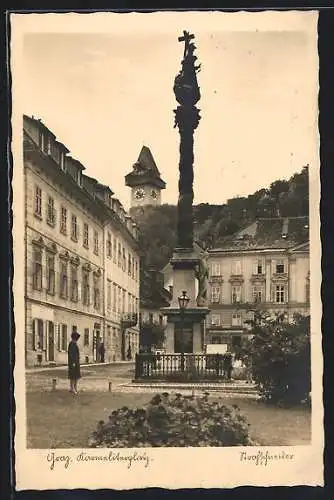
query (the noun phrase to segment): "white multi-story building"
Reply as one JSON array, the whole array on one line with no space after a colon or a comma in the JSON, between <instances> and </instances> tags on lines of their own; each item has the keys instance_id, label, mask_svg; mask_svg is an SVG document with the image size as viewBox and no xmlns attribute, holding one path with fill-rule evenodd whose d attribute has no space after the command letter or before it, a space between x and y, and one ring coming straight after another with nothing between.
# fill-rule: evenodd
<instances>
[{"instance_id":1,"label":"white multi-story building","mask_svg":"<svg viewBox=\"0 0 334 500\"><path fill-rule=\"evenodd\" d=\"M83 174L85 167L78 161L69 156L69 151L40 120L24 116L24 182L25 210L25 316L26 364L67 363L67 347L72 331L78 330L81 335L79 342L82 360L90 363L99 359L100 345L104 344L106 362L133 356L138 351L139 335L138 325L139 275L138 235L136 226L126 213L119 201L113 198L110 188ZM113 255L117 248L117 258Z\"/></svg>"},{"instance_id":2,"label":"white multi-story building","mask_svg":"<svg viewBox=\"0 0 334 500\"><path fill-rule=\"evenodd\" d=\"M296 312L307 316L310 312L310 285L309 262L308 217L260 219L238 233L221 247L209 250L209 303L210 313L207 319L206 332L206 344L222 345L228 348L239 345L243 335L248 335L248 321L254 318L255 313L265 312L269 314L280 313L286 314L290 320Z\"/></svg>"},{"instance_id":3,"label":"white multi-story building","mask_svg":"<svg viewBox=\"0 0 334 500\"><path fill-rule=\"evenodd\" d=\"M223 352L240 344L242 337L249 335L249 320L253 319L256 312L278 313L286 314L290 318L296 313L310 315L309 231L307 217L298 217L282 218L276 217L267 219L259 219L242 230L232 237L226 238L221 247L208 250L208 305L210 312L206 319L203 351L212 352ZM165 288L173 294L173 273L170 263L163 270ZM194 249L199 255L203 249L195 243Z\"/></svg>"}]
</instances>

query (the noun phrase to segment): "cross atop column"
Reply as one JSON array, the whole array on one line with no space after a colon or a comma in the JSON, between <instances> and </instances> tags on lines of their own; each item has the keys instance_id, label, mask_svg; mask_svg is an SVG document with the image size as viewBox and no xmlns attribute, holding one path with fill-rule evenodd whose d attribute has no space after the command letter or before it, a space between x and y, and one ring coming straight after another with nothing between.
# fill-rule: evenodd
<instances>
[{"instance_id":1,"label":"cross atop column","mask_svg":"<svg viewBox=\"0 0 334 500\"><path fill-rule=\"evenodd\" d=\"M183 32L183 36L179 37L178 36L178 41L183 42L181 41L185 41L187 45L191 39L194 39L194 35L189 33L190 32L184 31Z\"/></svg>"},{"instance_id":2,"label":"cross atop column","mask_svg":"<svg viewBox=\"0 0 334 500\"><path fill-rule=\"evenodd\" d=\"M185 44L184 55L185 55L189 46L190 40L191 40L195 38L194 34L192 34L189 32L184 30L183 32L183 36L179 37L178 36L178 41L181 42L183 42L184 40Z\"/></svg>"}]
</instances>

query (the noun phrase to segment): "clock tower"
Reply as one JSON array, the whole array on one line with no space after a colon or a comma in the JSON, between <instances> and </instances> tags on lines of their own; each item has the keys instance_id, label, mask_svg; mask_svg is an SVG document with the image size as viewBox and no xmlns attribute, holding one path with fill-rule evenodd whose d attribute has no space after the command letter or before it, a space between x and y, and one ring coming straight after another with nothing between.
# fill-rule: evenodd
<instances>
[{"instance_id":1,"label":"clock tower","mask_svg":"<svg viewBox=\"0 0 334 500\"><path fill-rule=\"evenodd\" d=\"M131 208L138 208L150 205L156 206L161 204L161 190L166 188L166 183L161 179L160 174L152 154L149 148L145 146L143 146L137 161L133 166L133 170L125 176L125 184L131 188Z\"/></svg>"}]
</instances>

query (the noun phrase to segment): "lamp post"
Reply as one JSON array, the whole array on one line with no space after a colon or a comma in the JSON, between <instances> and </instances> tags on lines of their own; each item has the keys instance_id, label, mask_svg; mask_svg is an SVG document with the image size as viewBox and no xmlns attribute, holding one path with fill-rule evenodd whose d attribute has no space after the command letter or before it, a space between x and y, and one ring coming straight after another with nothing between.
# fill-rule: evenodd
<instances>
[{"instance_id":1,"label":"lamp post","mask_svg":"<svg viewBox=\"0 0 334 500\"><path fill-rule=\"evenodd\" d=\"M184 314L185 310L187 307L190 300L188 296L186 291L182 291L182 295L178 297L179 306L180 310L180 317L181 349L181 370L183 373L184 369L184 334L183 330L184 324Z\"/></svg>"}]
</instances>

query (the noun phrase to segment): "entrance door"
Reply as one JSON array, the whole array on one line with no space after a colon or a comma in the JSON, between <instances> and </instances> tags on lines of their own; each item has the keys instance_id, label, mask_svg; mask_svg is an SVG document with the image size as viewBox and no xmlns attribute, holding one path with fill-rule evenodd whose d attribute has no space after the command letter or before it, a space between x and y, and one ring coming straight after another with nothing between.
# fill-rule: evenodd
<instances>
[{"instance_id":1,"label":"entrance door","mask_svg":"<svg viewBox=\"0 0 334 500\"><path fill-rule=\"evenodd\" d=\"M48 360L52 362L55 360L55 351L54 330L54 324L52 321L48 321Z\"/></svg>"},{"instance_id":2,"label":"entrance door","mask_svg":"<svg viewBox=\"0 0 334 500\"><path fill-rule=\"evenodd\" d=\"M178 353L182 352L187 353L193 353L193 330L192 326L187 325L182 329L178 326L175 325L174 334L174 352Z\"/></svg>"}]
</instances>

